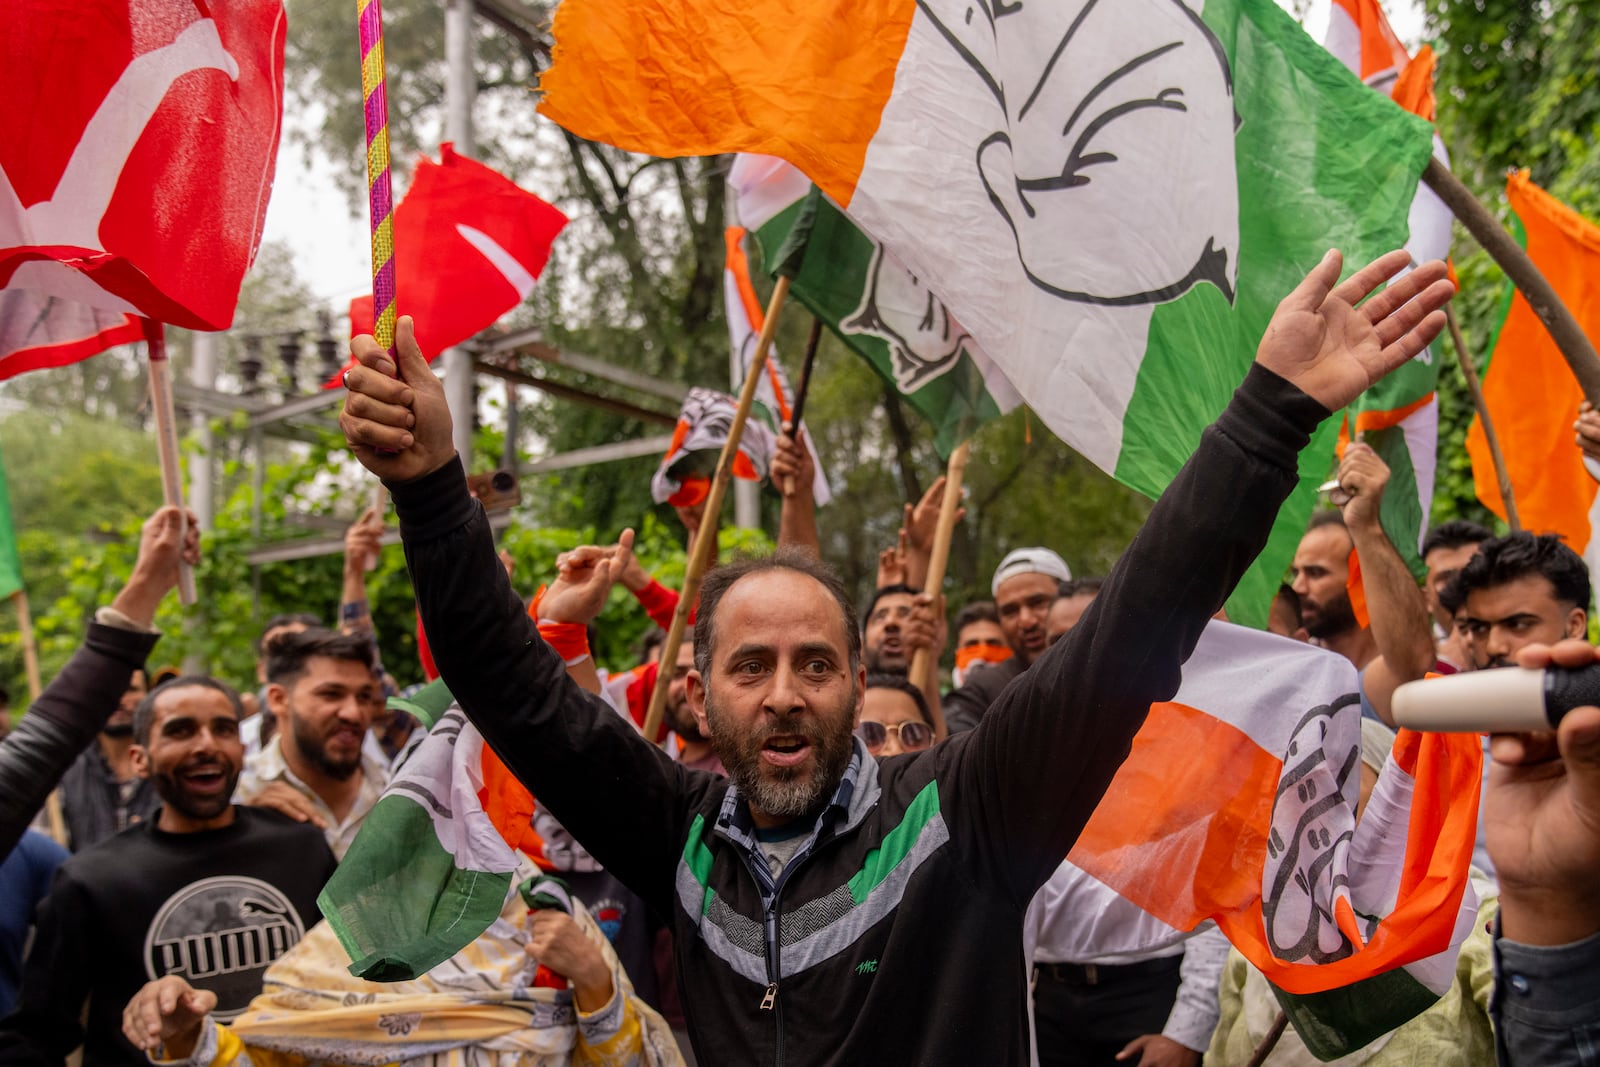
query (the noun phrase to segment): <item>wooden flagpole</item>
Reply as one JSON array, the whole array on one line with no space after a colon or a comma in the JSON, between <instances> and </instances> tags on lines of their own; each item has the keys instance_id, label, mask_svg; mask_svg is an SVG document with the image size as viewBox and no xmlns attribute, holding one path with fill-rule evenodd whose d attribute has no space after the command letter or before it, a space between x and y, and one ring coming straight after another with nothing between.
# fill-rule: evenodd
<instances>
[{"instance_id":1,"label":"wooden flagpole","mask_svg":"<svg viewBox=\"0 0 1600 1067\"><path fill-rule=\"evenodd\" d=\"M1591 404L1600 407L1600 355L1554 290L1527 254L1464 185L1437 158L1430 158L1420 179L1434 191L1480 245L1503 270L1547 328Z\"/></svg>"},{"instance_id":2,"label":"wooden flagpole","mask_svg":"<svg viewBox=\"0 0 1600 1067\"><path fill-rule=\"evenodd\" d=\"M959 508L965 468L969 459L970 441L963 441L951 454L948 461L945 485L935 535L931 548L924 590L938 597L946 571L957 512ZM908 677L912 684L921 686L930 671L936 668L929 648L918 648L914 654Z\"/></svg>"},{"instance_id":3,"label":"wooden flagpole","mask_svg":"<svg viewBox=\"0 0 1600 1067\"><path fill-rule=\"evenodd\" d=\"M169 362L166 350L163 324L145 317L142 321L147 343L152 410L154 418L165 504L184 510L178 437L173 401ZM196 590L192 567L187 562L180 562L178 587L180 603L187 607L196 603ZM187 519L184 511L182 537L187 537Z\"/></svg>"},{"instance_id":4,"label":"wooden flagpole","mask_svg":"<svg viewBox=\"0 0 1600 1067\"><path fill-rule=\"evenodd\" d=\"M643 729L644 737L653 743L660 727L674 663L687 626L688 617L696 602L702 577L714 558L717 544L716 527L744 428L753 405L760 378L765 373L766 363L778 320L790 286L789 275L779 275L766 310L766 315L739 399L738 405L707 497L699 534L695 538L678 604L659 661L666 668L658 670Z\"/></svg>"},{"instance_id":5,"label":"wooden flagpole","mask_svg":"<svg viewBox=\"0 0 1600 1067\"><path fill-rule=\"evenodd\" d=\"M37 647L32 624L28 599L25 590L19 589L13 596L18 614L19 635L23 649L25 673L30 695L30 701L37 700L42 691L42 686Z\"/></svg>"},{"instance_id":6,"label":"wooden flagpole","mask_svg":"<svg viewBox=\"0 0 1600 1067\"><path fill-rule=\"evenodd\" d=\"M1513 534L1522 530L1519 519L1508 469L1482 390L1474 359L1467 348L1451 303L1445 306L1448 328L1452 339L1460 368L1469 390L1485 436L1485 440L1494 466L1500 492L1506 511L1508 524Z\"/></svg>"}]
</instances>

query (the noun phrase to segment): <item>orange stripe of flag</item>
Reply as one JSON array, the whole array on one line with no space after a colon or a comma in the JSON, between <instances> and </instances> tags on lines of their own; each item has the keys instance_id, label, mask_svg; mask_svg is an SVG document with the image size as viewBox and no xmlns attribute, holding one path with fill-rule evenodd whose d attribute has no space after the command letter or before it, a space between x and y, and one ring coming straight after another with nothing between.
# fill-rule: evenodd
<instances>
[{"instance_id":1,"label":"orange stripe of flag","mask_svg":"<svg viewBox=\"0 0 1600 1067\"><path fill-rule=\"evenodd\" d=\"M796 4L774 0L741 0L737 3L687 3L682 0L567 0L555 9L553 66L541 77L542 113L578 136L657 156L707 155L735 150L779 156L796 164L839 203L848 205L895 78L917 5L903 0L856 0L848 4Z\"/></svg>"},{"instance_id":2,"label":"orange stripe of flag","mask_svg":"<svg viewBox=\"0 0 1600 1067\"><path fill-rule=\"evenodd\" d=\"M1283 765L1239 729L1203 711L1178 703L1153 704L1131 751L1068 856L1073 863L1150 914L1177 929L1189 929L1211 915L1247 908L1259 898L1271 808ZM1161 865L1170 872L1193 871L1193 877L1151 878L1148 852L1129 843L1167 842Z\"/></svg>"},{"instance_id":3,"label":"orange stripe of flag","mask_svg":"<svg viewBox=\"0 0 1600 1067\"><path fill-rule=\"evenodd\" d=\"M725 232L726 258L726 269L732 273L746 317L753 331L759 333L764 325L764 313L754 290L743 242L747 232L743 227L728 227ZM773 352L769 354L764 368L779 409L779 417L786 422L790 419L791 410Z\"/></svg>"},{"instance_id":4,"label":"orange stripe of flag","mask_svg":"<svg viewBox=\"0 0 1600 1067\"><path fill-rule=\"evenodd\" d=\"M1405 48L1389 24L1377 0L1334 0L1334 4L1342 8L1359 30L1361 44L1360 77L1364 80L1381 71L1392 68L1399 72L1410 58Z\"/></svg>"},{"instance_id":5,"label":"orange stripe of flag","mask_svg":"<svg viewBox=\"0 0 1600 1067\"><path fill-rule=\"evenodd\" d=\"M1484 382L1485 401L1502 446L1522 525L1531 531L1563 534L1573 549L1582 553L1591 539L1588 514L1596 494L1596 482L1586 473L1570 427L1584 396L1566 361L1521 292L1514 295ZM1532 183L1525 170L1508 179L1507 198L1526 230L1526 250L1592 341L1600 345L1600 228ZM1481 426L1475 419L1467 438L1478 498L1503 519L1506 514Z\"/></svg>"},{"instance_id":6,"label":"orange stripe of flag","mask_svg":"<svg viewBox=\"0 0 1600 1067\"><path fill-rule=\"evenodd\" d=\"M1395 759L1421 783L1413 800L1399 901L1365 946L1343 960L1315 965L1282 962L1273 954L1265 932L1260 900L1272 806L1283 765L1237 728L1198 709L1176 703L1152 705L1146 724L1068 857L1078 867L1154 917L1178 929L1190 929L1206 918L1215 918L1228 937L1273 984L1290 993L1307 994L1340 987L1443 951L1450 943L1466 881L1455 876L1469 860L1475 830L1481 751L1476 735L1418 735L1402 730ZM1354 916L1335 916L1343 928ZM1193 872L1192 878L1171 876L1178 871ZM1167 876L1150 877L1157 865Z\"/></svg>"}]
</instances>

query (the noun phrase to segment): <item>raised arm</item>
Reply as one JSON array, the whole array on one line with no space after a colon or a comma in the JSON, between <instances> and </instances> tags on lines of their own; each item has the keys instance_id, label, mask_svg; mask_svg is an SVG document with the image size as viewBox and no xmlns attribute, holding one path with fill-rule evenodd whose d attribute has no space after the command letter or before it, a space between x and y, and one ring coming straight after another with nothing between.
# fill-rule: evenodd
<instances>
[{"instance_id":1,"label":"raised arm","mask_svg":"<svg viewBox=\"0 0 1600 1067\"><path fill-rule=\"evenodd\" d=\"M1421 590L1382 527L1379 514L1383 493L1390 475L1388 467L1371 447L1359 442L1350 444L1340 464L1338 481L1346 499L1341 508L1359 560L1370 620L1370 629L1380 656L1366 667L1362 676L1362 689L1380 718L1393 728L1390 704L1397 685L1423 678L1436 662L1428 607Z\"/></svg>"},{"instance_id":2,"label":"raised arm","mask_svg":"<svg viewBox=\"0 0 1600 1067\"><path fill-rule=\"evenodd\" d=\"M1082 621L1005 691L975 731L934 752L951 765L942 773L951 791L946 817L970 823L952 839L973 843L980 866L1003 872L1020 908L1068 851L1126 755L1151 703L1172 698L1200 633L1265 544L1275 516L1298 479L1298 454L1320 421L1422 349L1443 326L1442 307L1453 291L1441 262L1426 263L1359 307L1354 305L1410 260L1402 251L1388 254L1338 285L1341 259L1331 252L1279 306L1260 345L1255 366L1162 496Z\"/></svg>"},{"instance_id":3,"label":"raised arm","mask_svg":"<svg viewBox=\"0 0 1600 1067\"><path fill-rule=\"evenodd\" d=\"M352 353L360 363L346 375L350 394L340 423L359 460L390 486L421 615L440 673L464 710L508 767L605 867L657 908L670 900L673 847L680 843L681 812L713 779L678 768L600 698L582 691L566 675L562 659L541 640L497 559L485 514L470 496L451 442L451 423L442 388L416 346L409 318L403 318L398 333L399 370L370 336L354 339Z\"/></svg>"},{"instance_id":4,"label":"raised arm","mask_svg":"<svg viewBox=\"0 0 1600 1067\"><path fill-rule=\"evenodd\" d=\"M134 670L143 666L159 635L152 625L161 600L177 583L180 561L199 562L199 536L195 518L172 506L158 509L143 526L137 562L127 583L89 626L84 643L34 703L15 730L0 742L0 859L9 852L70 765L98 733L119 703Z\"/></svg>"}]
</instances>

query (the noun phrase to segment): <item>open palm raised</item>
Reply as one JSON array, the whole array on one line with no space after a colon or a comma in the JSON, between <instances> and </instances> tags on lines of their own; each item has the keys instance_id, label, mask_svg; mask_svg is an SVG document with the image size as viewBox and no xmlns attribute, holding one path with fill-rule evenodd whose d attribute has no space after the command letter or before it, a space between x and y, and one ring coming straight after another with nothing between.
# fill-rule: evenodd
<instances>
[{"instance_id":1,"label":"open palm raised","mask_svg":"<svg viewBox=\"0 0 1600 1067\"><path fill-rule=\"evenodd\" d=\"M1256 361L1288 380L1332 412L1344 407L1379 379L1423 351L1445 326L1444 306L1456 291L1441 260L1424 263L1364 303L1360 302L1411 262L1404 249L1385 254L1337 285L1343 256L1332 249L1297 288L1278 305L1259 347Z\"/></svg>"}]
</instances>

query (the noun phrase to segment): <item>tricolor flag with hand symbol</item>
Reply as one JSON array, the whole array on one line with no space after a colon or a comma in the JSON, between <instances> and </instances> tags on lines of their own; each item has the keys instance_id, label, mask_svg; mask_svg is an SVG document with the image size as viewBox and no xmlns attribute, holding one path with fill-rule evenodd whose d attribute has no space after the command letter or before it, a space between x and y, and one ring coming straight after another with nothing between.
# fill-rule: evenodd
<instances>
[{"instance_id":1,"label":"tricolor flag with hand symbol","mask_svg":"<svg viewBox=\"0 0 1600 1067\"><path fill-rule=\"evenodd\" d=\"M777 156L798 167L940 302L1060 438L1126 484L1154 496L1172 479L1242 378L1276 303L1334 246L1354 265L1404 243L1409 208L1433 138L1428 124L1363 86L1270 0L1062 0L983 5L961 0L828 0L799 7L768 0L732 6L705 0L568 0L556 10L556 62L541 80L543 113L580 136L655 155L699 155L735 151ZM1268 547L1229 603L1230 618L1261 624L1329 467L1336 428L1329 424L1302 457L1303 484L1281 513Z\"/></svg>"}]
</instances>

